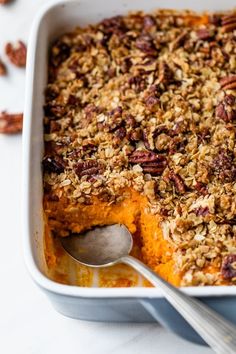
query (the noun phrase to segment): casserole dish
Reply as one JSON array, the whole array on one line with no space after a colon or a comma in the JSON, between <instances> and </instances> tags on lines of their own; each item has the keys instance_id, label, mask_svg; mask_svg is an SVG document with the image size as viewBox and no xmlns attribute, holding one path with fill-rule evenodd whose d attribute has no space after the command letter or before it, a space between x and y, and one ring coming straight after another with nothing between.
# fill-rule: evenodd
<instances>
[{"instance_id":1,"label":"casserole dish","mask_svg":"<svg viewBox=\"0 0 236 354\"><path fill-rule=\"evenodd\" d=\"M79 24L83 26L87 24L96 22L104 18L129 11L141 9L148 11L158 7L176 8L175 2L149 1L148 5L141 1L118 1L114 4L107 4L105 0L98 0L95 7L90 7L90 1L85 0L78 2L74 1L53 3L42 10L35 21L32 31L29 46L27 70L26 100L25 113L24 142L24 216L25 255L28 267L36 283L47 292L57 310L65 315L82 319L102 321L132 321L141 322L150 321L154 318L180 335L194 341L201 342L201 340L177 313L162 297L158 289L144 288L113 288L109 289L97 288L83 288L59 284L48 279L46 275L46 266L43 255L43 242L44 228L42 206L42 190L41 163L43 152L43 131L42 127L44 96L44 90L47 80L47 56L49 44L58 36ZM219 286L215 287L190 287L183 289L189 294L200 298L231 321L236 321L233 309L236 291L234 286L228 287ZM201 1L193 8L190 1L185 1L177 8L190 8L194 10L222 10L221 2L210 2L207 9ZM234 6L230 0L224 4L224 9L229 9ZM102 14L99 9L104 9Z\"/></svg>"}]
</instances>

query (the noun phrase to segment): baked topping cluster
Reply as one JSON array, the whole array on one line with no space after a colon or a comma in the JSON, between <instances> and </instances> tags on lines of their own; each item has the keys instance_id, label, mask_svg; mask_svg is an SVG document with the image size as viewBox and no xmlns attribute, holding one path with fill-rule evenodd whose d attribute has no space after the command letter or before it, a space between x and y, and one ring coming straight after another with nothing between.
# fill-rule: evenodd
<instances>
[{"instance_id":1,"label":"baked topping cluster","mask_svg":"<svg viewBox=\"0 0 236 354\"><path fill-rule=\"evenodd\" d=\"M124 198L123 191L131 187L147 196L149 202L148 213L161 215L163 235L174 247L174 258L177 271L182 272L182 285L205 285L220 284L222 280L232 283L236 280L236 143L236 13L199 15L191 12L177 12L166 10L148 14L139 12L107 19L96 25L76 30L58 39L51 48L49 71L49 81L46 92L44 128L45 132L45 155L43 160L45 193L49 199L58 200L63 196L74 206L78 203L91 204L94 196L111 203L117 203Z\"/></svg>"}]
</instances>

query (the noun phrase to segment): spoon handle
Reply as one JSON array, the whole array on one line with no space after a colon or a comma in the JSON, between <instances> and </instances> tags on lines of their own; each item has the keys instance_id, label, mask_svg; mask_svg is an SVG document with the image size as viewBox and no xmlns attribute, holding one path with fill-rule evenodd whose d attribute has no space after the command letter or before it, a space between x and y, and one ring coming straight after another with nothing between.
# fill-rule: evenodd
<instances>
[{"instance_id":1,"label":"spoon handle","mask_svg":"<svg viewBox=\"0 0 236 354\"><path fill-rule=\"evenodd\" d=\"M216 353L225 354L236 354L236 327L201 302L187 295L161 278L144 264L142 262L131 256L122 257L121 261L129 265L134 268L150 281L152 284L161 289L165 297L171 304L212 348Z\"/></svg>"}]
</instances>

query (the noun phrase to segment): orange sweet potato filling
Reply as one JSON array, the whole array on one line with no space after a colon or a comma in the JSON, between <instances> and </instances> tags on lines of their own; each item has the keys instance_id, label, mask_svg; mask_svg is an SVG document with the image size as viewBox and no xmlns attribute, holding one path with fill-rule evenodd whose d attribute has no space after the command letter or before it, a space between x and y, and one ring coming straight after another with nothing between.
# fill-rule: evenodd
<instances>
[{"instance_id":1,"label":"orange sweet potato filling","mask_svg":"<svg viewBox=\"0 0 236 354\"><path fill-rule=\"evenodd\" d=\"M158 216L152 215L146 212L147 202L146 198L132 189L126 199L119 203L110 205L97 199L90 205L78 204L72 208L63 197L59 202L51 201L45 197L44 202L44 209L48 220L49 230L53 230L57 235L66 236L69 230L74 233L80 233L95 226L119 223L126 225L132 234L134 239L134 247L131 253L142 260L164 278L173 284L179 285L181 275L175 272L174 263L172 259L172 247L163 237L159 224L160 220ZM61 249L59 244L56 240L49 236L49 232L46 232L46 257L49 268L54 269L54 277L61 282L65 282L66 272L55 272L56 268L63 268L63 262L68 264L68 258ZM138 280L132 278L134 273L125 276L119 270L123 268L119 266L112 269L106 269L99 272L99 286L105 286L113 285L118 286L132 286L136 284ZM125 265L124 269L129 272Z\"/></svg>"}]
</instances>

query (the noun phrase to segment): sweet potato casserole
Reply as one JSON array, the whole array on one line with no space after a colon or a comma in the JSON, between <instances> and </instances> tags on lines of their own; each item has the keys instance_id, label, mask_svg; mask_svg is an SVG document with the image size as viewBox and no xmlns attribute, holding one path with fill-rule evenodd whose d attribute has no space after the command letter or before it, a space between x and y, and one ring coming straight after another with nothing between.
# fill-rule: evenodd
<instances>
[{"instance_id":1,"label":"sweet potato casserole","mask_svg":"<svg viewBox=\"0 0 236 354\"><path fill-rule=\"evenodd\" d=\"M80 28L62 36L52 45L49 63L49 78L46 94L44 126L45 136L45 154L43 159L44 179L44 208L47 227L45 247L48 266L60 282L68 282L66 269L72 261L61 251L57 238L84 231L98 225L121 223L126 225L133 235L135 242L133 253L171 283L180 286L234 284L236 279L236 76L236 12L220 14L198 14L188 11L159 10L151 14L138 12L106 19L96 25ZM130 286L138 284L134 274L122 275L122 267L116 271L120 280L112 283L108 269L101 271L107 282L98 281L100 286ZM83 274L74 274L71 283L80 284L78 277L90 277L89 270L83 270Z\"/></svg>"}]
</instances>

